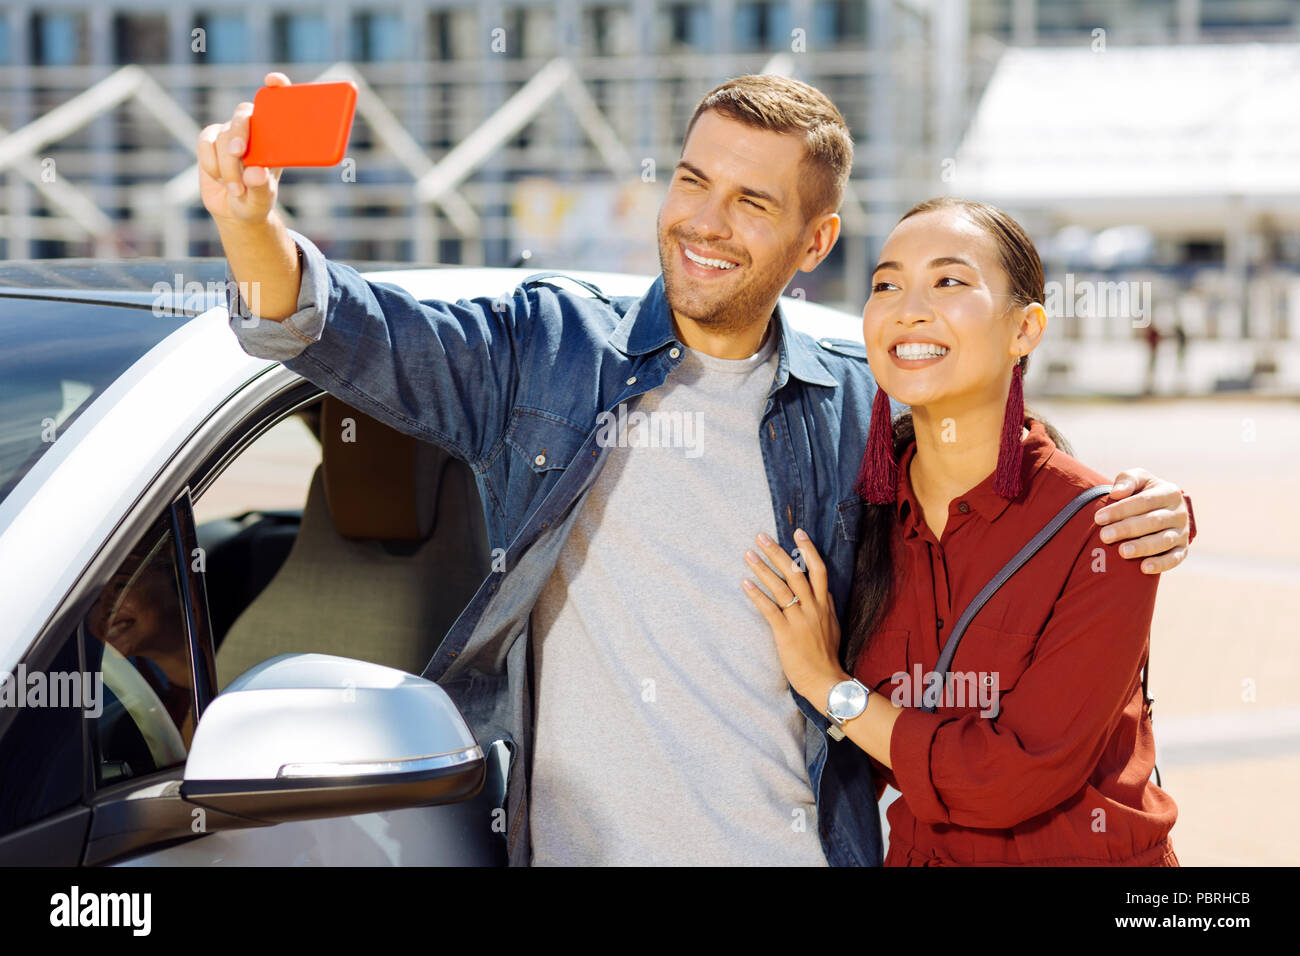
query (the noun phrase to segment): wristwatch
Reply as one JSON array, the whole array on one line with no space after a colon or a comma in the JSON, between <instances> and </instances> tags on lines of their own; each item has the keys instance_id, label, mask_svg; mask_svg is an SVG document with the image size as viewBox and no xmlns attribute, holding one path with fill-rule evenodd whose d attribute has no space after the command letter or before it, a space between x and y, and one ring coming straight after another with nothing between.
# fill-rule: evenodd
<instances>
[{"instance_id":1,"label":"wristwatch","mask_svg":"<svg viewBox=\"0 0 1300 956\"><path fill-rule=\"evenodd\" d=\"M832 686L828 695L826 711L832 722L826 731L833 740L839 741L846 737L842 728L847 721L862 715L866 707L869 689L855 678L838 682Z\"/></svg>"}]
</instances>

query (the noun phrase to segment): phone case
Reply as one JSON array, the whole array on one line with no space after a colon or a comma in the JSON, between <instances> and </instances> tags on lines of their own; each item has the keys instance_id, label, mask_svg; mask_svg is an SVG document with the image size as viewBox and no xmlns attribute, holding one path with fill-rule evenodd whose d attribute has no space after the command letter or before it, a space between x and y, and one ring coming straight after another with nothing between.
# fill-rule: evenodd
<instances>
[{"instance_id":1,"label":"phone case","mask_svg":"<svg viewBox=\"0 0 1300 956\"><path fill-rule=\"evenodd\" d=\"M357 91L353 82L293 84L285 87L267 86L257 90L250 122L248 148L241 158L245 166L287 167L292 166L333 166L340 162L346 150L354 115Z\"/></svg>"}]
</instances>

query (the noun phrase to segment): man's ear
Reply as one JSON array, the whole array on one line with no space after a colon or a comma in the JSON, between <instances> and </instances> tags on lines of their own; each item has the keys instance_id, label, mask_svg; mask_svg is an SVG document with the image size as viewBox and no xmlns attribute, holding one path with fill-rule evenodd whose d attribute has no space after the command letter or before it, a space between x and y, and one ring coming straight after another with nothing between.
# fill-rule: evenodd
<instances>
[{"instance_id":1,"label":"man's ear","mask_svg":"<svg viewBox=\"0 0 1300 956\"><path fill-rule=\"evenodd\" d=\"M808 238L804 253L800 260L798 267L799 271L811 272L830 252L838 238L841 227L841 220L837 213L831 212L818 217L810 224L807 232Z\"/></svg>"},{"instance_id":2,"label":"man's ear","mask_svg":"<svg viewBox=\"0 0 1300 956\"><path fill-rule=\"evenodd\" d=\"M1041 303L1033 302L1019 309L1015 314L1017 322L1017 333L1011 349L1013 355L1026 355L1038 346L1046 329L1047 323L1047 315L1044 307Z\"/></svg>"}]
</instances>

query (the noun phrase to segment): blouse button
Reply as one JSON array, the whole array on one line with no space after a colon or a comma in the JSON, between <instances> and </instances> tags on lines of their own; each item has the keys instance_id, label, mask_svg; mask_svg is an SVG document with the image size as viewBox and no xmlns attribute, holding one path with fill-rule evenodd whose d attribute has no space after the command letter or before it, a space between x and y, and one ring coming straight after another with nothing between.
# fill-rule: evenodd
<instances>
[{"instance_id":1,"label":"blouse button","mask_svg":"<svg viewBox=\"0 0 1300 956\"><path fill-rule=\"evenodd\" d=\"M942 618L937 619L937 626L940 630L944 625L944 623Z\"/></svg>"},{"instance_id":2,"label":"blouse button","mask_svg":"<svg viewBox=\"0 0 1300 956\"><path fill-rule=\"evenodd\" d=\"M969 504L965 501L961 501L958 506L958 511L963 514L969 513L970 509Z\"/></svg>"}]
</instances>

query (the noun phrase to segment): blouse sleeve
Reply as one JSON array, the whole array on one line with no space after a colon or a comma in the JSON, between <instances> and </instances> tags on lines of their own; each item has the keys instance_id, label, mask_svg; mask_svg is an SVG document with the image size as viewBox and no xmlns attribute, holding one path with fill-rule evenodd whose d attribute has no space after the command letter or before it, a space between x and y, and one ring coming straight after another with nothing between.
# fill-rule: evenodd
<instances>
[{"instance_id":1,"label":"blouse sleeve","mask_svg":"<svg viewBox=\"0 0 1300 956\"><path fill-rule=\"evenodd\" d=\"M889 754L898 786L918 822L986 828L1010 828L1059 804L1082 787L1137 688L1141 664L1146 652L1159 575L1143 575L1138 562L1112 559L1094 571L1094 552L1102 546L1098 528L1094 528L1080 553L1035 648L1032 660L1013 688L1000 695L996 717L973 712L953 716L907 707L895 722Z\"/></svg>"}]
</instances>

